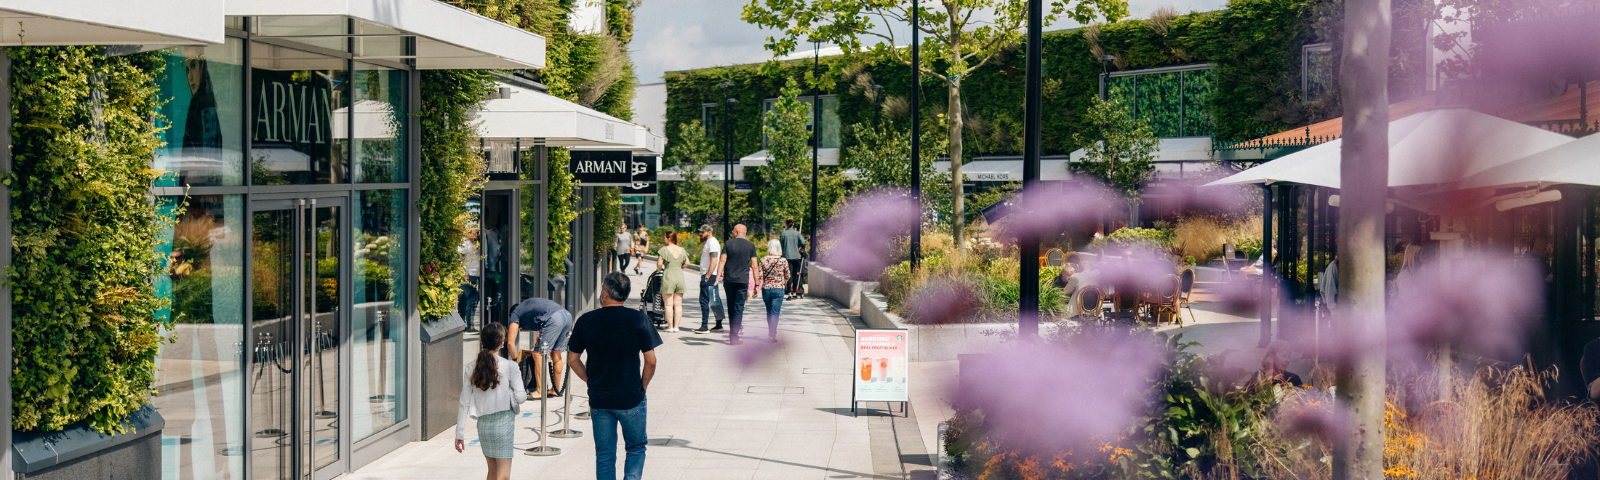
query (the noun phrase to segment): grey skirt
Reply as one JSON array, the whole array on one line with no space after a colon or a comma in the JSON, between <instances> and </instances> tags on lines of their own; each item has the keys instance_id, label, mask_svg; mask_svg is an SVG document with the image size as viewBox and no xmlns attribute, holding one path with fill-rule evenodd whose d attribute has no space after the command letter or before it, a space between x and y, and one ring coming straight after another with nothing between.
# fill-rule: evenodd
<instances>
[{"instance_id":1,"label":"grey skirt","mask_svg":"<svg viewBox=\"0 0 1600 480\"><path fill-rule=\"evenodd\" d=\"M477 426L480 446L484 455L489 458L506 459L512 458L513 450L515 413L510 409L477 417Z\"/></svg>"}]
</instances>

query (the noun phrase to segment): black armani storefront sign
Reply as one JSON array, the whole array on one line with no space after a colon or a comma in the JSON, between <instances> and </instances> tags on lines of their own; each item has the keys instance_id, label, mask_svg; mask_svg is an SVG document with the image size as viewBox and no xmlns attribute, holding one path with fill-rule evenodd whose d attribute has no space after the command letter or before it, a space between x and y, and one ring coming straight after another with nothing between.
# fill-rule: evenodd
<instances>
[{"instance_id":1,"label":"black armani storefront sign","mask_svg":"<svg viewBox=\"0 0 1600 480\"><path fill-rule=\"evenodd\" d=\"M656 156L634 156L630 151L572 151L569 171L579 183L585 186L629 186L637 188L656 182Z\"/></svg>"}]
</instances>

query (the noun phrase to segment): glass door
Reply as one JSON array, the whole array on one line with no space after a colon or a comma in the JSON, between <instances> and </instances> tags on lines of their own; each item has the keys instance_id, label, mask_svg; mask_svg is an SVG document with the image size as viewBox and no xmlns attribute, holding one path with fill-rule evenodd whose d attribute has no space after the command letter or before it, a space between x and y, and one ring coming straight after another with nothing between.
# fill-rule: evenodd
<instances>
[{"instance_id":1,"label":"glass door","mask_svg":"<svg viewBox=\"0 0 1600 480\"><path fill-rule=\"evenodd\" d=\"M343 329L343 294L345 219L345 198L299 198L252 202L251 279L252 298L250 339L252 346L250 405L252 478L259 480L320 480L344 472L341 388Z\"/></svg>"}]
</instances>

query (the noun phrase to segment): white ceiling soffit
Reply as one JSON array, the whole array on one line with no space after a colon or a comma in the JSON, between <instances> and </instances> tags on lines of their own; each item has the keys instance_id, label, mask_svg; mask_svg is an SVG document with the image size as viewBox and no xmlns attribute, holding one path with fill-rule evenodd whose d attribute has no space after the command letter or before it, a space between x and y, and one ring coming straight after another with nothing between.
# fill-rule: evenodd
<instances>
[{"instance_id":1,"label":"white ceiling soffit","mask_svg":"<svg viewBox=\"0 0 1600 480\"><path fill-rule=\"evenodd\" d=\"M640 155L662 155L664 152L665 138L653 133L644 127L635 125L632 143L627 148L609 147L597 147L575 146L570 148L577 150L627 150Z\"/></svg>"},{"instance_id":2,"label":"white ceiling soffit","mask_svg":"<svg viewBox=\"0 0 1600 480\"><path fill-rule=\"evenodd\" d=\"M753 154L740 158L739 163L740 167L763 167L767 166L771 156L768 150L762 150ZM823 148L816 151L817 155L818 165L825 166L835 166L839 165L840 155L840 148ZM805 156L808 165L812 154L810 149L807 149Z\"/></svg>"},{"instance_id":3,"label":"white ceiling soffit","mask_svg":"<svg viewBox=\"0 0 1600 480\"><path fill-rule=\"evenodd\" d=\"M489 69L544 68L546 64L546 40L541 36L435 0L225 0L227 16L343 16L362 20L399 31L391 34L416 36L416 65L418 69ZM398 60L409 57L384 56L375 58Z\"/></svg>"},{"instance_id":4,"label":"white ceiling soffit","mask_svg":"<svg viewBox=\"0 0 1600 480\"><path fill-rule=\"evenodd\" d=\"M0 46L43 45L188 45L219 44L225 41L222 2L210 0L0 0Z\"/></svg>"},{"instance_id":5,"label":"white ceiling soffit","mask_svg":"<svg viewBox=\"0 0 1600 480\"><path fill-rule=\"evenodd\" d=\"M570 147L623 147L614 150L631 150L636 139L637 126L586 107L541 92L501 83L505 98L487 100L475 114L480 138L492 140L523 140L535 144Z\"/></svg>"},{"instance_id":6,"label":"white ceiling soffit","mask_svg":"<svg viewBox=\"0 0 1600 480\"><path fill-rule=\"evenodd\" d=\"M1211 137L1172 137L1172 138L1159 138L1157 149L1154 153L1154 162L1179 162L1214 159L1211 150L1213 146ZM1074 162L1082 161L1086 154L1086 149L1079 149L1069 153L1069 158Z\"/></svg>"}]
</instances>

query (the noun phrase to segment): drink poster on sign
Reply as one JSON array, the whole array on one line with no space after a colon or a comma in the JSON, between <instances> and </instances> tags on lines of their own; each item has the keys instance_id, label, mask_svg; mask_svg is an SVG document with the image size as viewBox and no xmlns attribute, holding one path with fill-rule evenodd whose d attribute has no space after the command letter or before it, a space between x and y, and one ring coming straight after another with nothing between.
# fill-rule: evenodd
<instances>
[{"instance_id":1,"label":"drink poster on sign","mask_svg":"<svg viewBox=\"0 0 1600 480\"><path fill-rule=\"evenodd\" d=\"M854 386L854 402L874 401L909 402L909 331L898 329L863 329L856 332L853 380Z\"/></svg>"}]
</instances>

